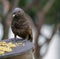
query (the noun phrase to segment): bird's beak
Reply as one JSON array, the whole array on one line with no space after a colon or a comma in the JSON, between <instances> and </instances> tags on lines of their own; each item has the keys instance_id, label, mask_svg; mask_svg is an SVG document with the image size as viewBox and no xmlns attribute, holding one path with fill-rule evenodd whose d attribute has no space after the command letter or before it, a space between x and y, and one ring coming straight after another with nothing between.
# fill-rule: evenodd
<instances>
[{"instance_id":1,"label":"bird's beak","mask_svg":"<svg viewBox=\"0 0 60 59\"><path fill-rule=\"evenodd\" d=\"M13 14L13 17L15 17L15 14Z\"/></svg>"}]
</instances>

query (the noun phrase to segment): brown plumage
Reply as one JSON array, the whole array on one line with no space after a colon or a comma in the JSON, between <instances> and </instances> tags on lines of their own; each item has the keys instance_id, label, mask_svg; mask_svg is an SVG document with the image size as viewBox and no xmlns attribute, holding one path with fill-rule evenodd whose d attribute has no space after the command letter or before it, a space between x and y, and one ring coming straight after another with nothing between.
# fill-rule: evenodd
<instances>
[{"instance_id":1,"label":"brown plumage","mask_svg":"<svg viewBox=\"0 0 60 59\"><path fill-rule=\"evenodd\" d=\"M12 13L12 20L11 27L13 32L16 38L17 35L22 38L25 39L27 38L28 40L32 40L32 25L33 27L32 23L33 25L31 17L26 14L23 10L24 9L19 8L15 8Z\"/></svg>"}]
</instances>

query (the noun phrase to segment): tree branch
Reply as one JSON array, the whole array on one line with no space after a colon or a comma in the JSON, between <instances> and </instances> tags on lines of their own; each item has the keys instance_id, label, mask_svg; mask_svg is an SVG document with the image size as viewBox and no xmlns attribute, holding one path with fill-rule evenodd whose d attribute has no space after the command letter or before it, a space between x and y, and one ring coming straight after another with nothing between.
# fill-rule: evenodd
<instances>
[{"instance_id":1,"label":"tree branch","mask_svg":"<svg viewBox=\"0 0 60 59\"><path fill-rule=\"evenodd\" d=\"M45 56L48 51L49 45L54 35L55 34L58 27L58 24L56 24L52 32L53 32L50 38L47 38L45 42L39 47L41 47L46 44L48 45L46 46L48 46L46 51L45 52L41 57Z\"/></svg>"},{"instance_id":2,"label":"tree branch","mask_svg":"<svg viewBox=\"0 0 60 59\"><path fill-rule=\"evenodd\" d=\"M40 0L33 0L32 3L29 4L23 8L25 11L26 11L32 8L33 7L37 8L35 9L39 8L39 4ZM38 6L37 7L37 5L38 5Z\"/></svg>"},{"instance_id":3,"label":"tree branch","mask_svg":"<svg viewBox=\"0 0 60 59\"><path fill-rule=\"evenodd\" d=\"M37 9L37 14L38 26L37 24L38 28L38 32L40 32L42 26L44 22L44 17L45 15L49 10L53 4L54 2L54 0L52 1L53 0L49 0L47 4L45 6L42 11L41 11L39 7ZM38 59L42 58L42 57L39 52L40 52L41 47L38 46L38 39L40 34L38 33L37 38L35 41L35 57L36 59L40 58ZM54 33L55 29L55 27L52 35L50 39L52 38L55 32ZM39 5L38 3L36 7ZM47 10L46 11L46 9L47 9ZM50 43L50 40L49 41ZM46 43L46 42L45 41L45 43Z\"/></svg>"},{"instance_id":4,"label":"tree branch","mask_svg":"<svg viewBox=\"0 0 60 59\"><path fill-rule=\"evenodd\" d=\"M17 6L18 6L18 4L19 0L14 0L13 4L15 5L12 5L13 6L8 9L10 9L7 13L4 18L4 20L2 20L2 21L4 28L4 32L3 39L7 39L8 37L8 33L9 27L11 24L11 19L12 21L11 16L11 12L13 9L14 8ZM5 3L7 3L7 0L6 1L4 0L1 2L6 4L6 7L5 5L4 7L5 9L8 4ZM11 7L11 3L10 5ZM8 2L9 4L9 1Z\"/></svg>"},{"instance_id":5,"label":"tree branch","mask_svg":"<svg viewBox=\"0 0 60 59\"><path fill-rule=\"evenodd\" d=\"M55 0L49 0L46 4L43 9L42 9L44 14L45 14L49 11L53 4L54 4Z\"/></svg>"}]
</instances>

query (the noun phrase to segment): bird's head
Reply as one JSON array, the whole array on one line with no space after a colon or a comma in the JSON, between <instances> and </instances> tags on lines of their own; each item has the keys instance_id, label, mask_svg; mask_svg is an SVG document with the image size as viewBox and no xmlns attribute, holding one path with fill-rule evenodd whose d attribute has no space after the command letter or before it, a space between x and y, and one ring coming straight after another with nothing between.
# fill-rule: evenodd
<instances>
[{"instance_id":1,"label":"bird's head","mask_svg":"<svg viewBox=\"0 0 60 59\"><path fill-rule=\"evenodd\" d=\"M24 13L23 9L19 8L15 8L12 13L12 17L15 18L13 17L19 18L19 17L24 15Z\"/></svg>"}]
</instances>

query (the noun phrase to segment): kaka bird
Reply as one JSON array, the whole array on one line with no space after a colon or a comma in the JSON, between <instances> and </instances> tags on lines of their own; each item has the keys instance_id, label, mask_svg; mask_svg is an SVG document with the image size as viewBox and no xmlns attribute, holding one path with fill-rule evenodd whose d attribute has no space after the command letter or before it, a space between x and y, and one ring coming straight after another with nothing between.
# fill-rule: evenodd
<instances>
[{"instance_id":1,"label":"kaka bird","mask_svg":"<svg viewBox=\"0 0 60 59\"><path fill-rule=\"evenodd\" d=\"M20 8L15 8L12 13L12 21L11 26L13 34L14 32L15 39L17 35L18 36L24 39L28 39L28 40L32 41L33 37L32 33L32 29L34 25L30 16L24 12L24 10Z\"/></svg>"}]
</instances>

